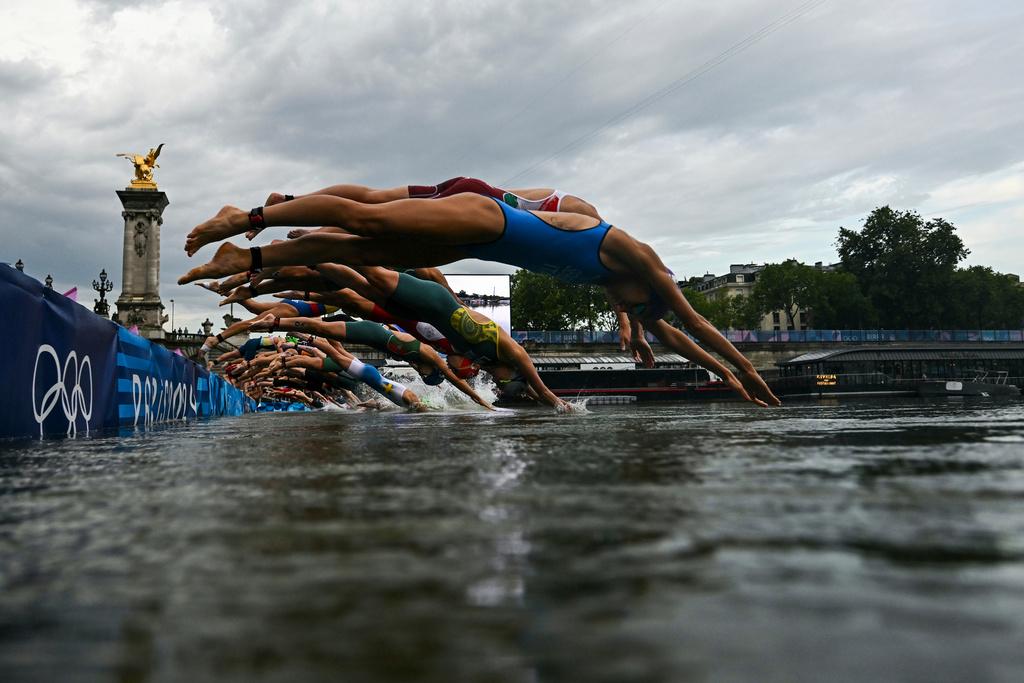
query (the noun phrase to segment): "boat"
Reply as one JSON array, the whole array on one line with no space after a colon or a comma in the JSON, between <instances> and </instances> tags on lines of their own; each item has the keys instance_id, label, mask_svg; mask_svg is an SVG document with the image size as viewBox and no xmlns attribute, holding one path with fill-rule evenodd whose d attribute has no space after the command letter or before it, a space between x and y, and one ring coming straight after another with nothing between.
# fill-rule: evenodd
<instances>
[{"instance_id":1,"label":"boat","mask_svg":"<svg viewBox=\"0 0 1024 683\"><path fill-rule=\"evenodd\" d=\"M778 363L778 375L767 379L769 385L779 397L813 397L836 394L851 395L910 396L931 395L979 395L988 391L988 395L1020 395L1019 389L1014 384L1024 380L1024 346L1016 343L975 345L934 343L926 346L885 346L826 349L805 353ZM972 387L977 381L989 387ZM969 391L978 390L977 394L964 393L964 386ZM957 383L961 384L961 391L953 391ZM996 379L981 379L993 373Z\"/></svg>"},{"instance_id":2,"label":"boat","mask_svg":"<svg viewBox=\"0 0 1024 683\"><path fill-rule=\"evenodd\" d=\"M1022 393L1017 386L1008 383L1008 372L1000 371L990 380L988 372L983 371L970 380L938 380L922 381L918 386L919 395L928 397L939 396L972 396L985 397L1008 396L1018 396Z\"/></svg>"},{"instance_id":3,"label":"boat","mask_svg":"<svg viewBox=\"0 0 1024 683\"><path fill-rule=\"evenodd\" d=\"M557 396L566 400L593 399L592 405L662 401L732 399L737 398L731 388L717 377L678 354L657 354L654 368L637 367L637 363L629 356L533 356L532 360L544 384ZM526 383L514 382L499 386L499 406L529 401L525 395Z\"/></svg>"}]
</instances>

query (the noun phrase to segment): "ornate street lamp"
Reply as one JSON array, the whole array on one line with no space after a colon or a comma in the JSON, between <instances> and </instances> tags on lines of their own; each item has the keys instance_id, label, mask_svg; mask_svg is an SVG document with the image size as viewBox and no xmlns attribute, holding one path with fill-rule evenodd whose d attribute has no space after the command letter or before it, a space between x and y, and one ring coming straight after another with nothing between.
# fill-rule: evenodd
<instances>
[{"instance_id":1,"label":"ornate street lamp","mask_svg":"<svg viewBox=\"0 0 1024 683\"><path fill-rule=\"evenodd\" d=\"M24 265L23 261L19 258L17 262L15 263L15 267L19 272L23 272L24 270Z\"/></svg>"},{"instance_id":2,"label":"ornate street lamp","mask_svg":"<svg viewBox=\"0 0 1024 683\"><path fill-rule=\"evenodd\" d=\"M171 321L170 319L172 333L175 333L174 326L174 308L175 302L173 298L169 300L171 305Z\"/></svg>"},{"instance_id":3,"label":"ornate street lamp","mask_svg":"<svg viewBox=\"0 0 1024 683\"><path fill-rule=\"evenodd\" d=\"M53 280L52 275L48 274L44 281L45 288L46 287L52 290Z\"/></svg>"},{"instance_id":4,"label":"ornate street lamp","mask_svg":"<svg viewBox=\"0 0 1024 683\"><path fill-rule=\"evenodd\" d=\"M105 294L113 289L114 285L112 281L108 281L108 276L104 268L99 275L99 281L94 280L92 284L94 290L98 291L100 295L99 299L94 301L94 312L102 317L106 317L109 312L109 303L105 301Z\"/></svg>"}]
</instances>

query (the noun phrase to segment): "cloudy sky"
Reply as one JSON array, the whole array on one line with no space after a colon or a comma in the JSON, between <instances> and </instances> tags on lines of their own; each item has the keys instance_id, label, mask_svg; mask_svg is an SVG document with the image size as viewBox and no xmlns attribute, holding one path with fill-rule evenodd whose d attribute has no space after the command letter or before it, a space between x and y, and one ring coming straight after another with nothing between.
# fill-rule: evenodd
<instances>
[{"instance_id":1,"label":"cloudy sky","mask_svg":"<svg viewBox=\"0 0 1024 683\"><path fill-rule=\"evenodd\" d=\"M888 204L950 219L972 252L969 261L1020 274L1024 269L1024 40L1024 5L1014 0L856 0L683 2L679 0L608 1L260 2L6 0L0 35L0 261L24 260L31 275L53 274L58 288L86 288L104 267L120 289L122 218L115 190L128 184L132 167L115 152L139 152L166 142L155 179L170 198L162 234L162 299L176 299L176 325L194 329L204 317L218 315L212 294L173 283L192 264L182 251L184 234L223 205L258 206L270 191L299 193L342 181L382 186L433 183L455 175L475 175L500 186L556 186L592 201L610 221L653 245L680 276L725 271L731 262L832 261L838 226L855 227L873 207ZM449 272L484 272L479 262L451 265Z\"/></svg>"}]
</instances>

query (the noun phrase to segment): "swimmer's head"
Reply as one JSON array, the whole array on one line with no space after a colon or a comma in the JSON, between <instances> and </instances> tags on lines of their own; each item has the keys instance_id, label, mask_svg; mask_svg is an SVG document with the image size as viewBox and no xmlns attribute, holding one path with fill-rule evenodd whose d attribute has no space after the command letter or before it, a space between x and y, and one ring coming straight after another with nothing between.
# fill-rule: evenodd
<instances>
[{"instance_id":1,"label":"swimmer's head","mask_svg":"<svg viewBox=\"0 0 1024 683\"><path fill-rule=\"evenodd\" d=\"M636 304L630 304L625 307L626 312L642 320L656 321L662 318L669 312L669 308L662 298L652 291L647 302Z\"/></svg>"},{"instance_id":2,"label":"swimmer's head","mask_svg":"<svg viewBox=\"0 0 1024 683\"><path fill-rule=\"evenodd\" d=\"M441 384L444 380L444 375L440 369L430 364L422 363L417 365L416 369L422 380L426 385L433 386Z\"/></svg>"},{"instance_id":3,"label":"swimmer's head","mask_svg":"<svg viewBox=\"0 0 1024 683\"><path fill-rule=\"evenodd\" d=\"M625 303L618 306L619 309L641 320L656 321L665 317L670 312L670 306L656 291L647 286L648 300L640 303ZM675 277L674 272L670 269L666 267L664 273L674 281Z\"/></svg>"},{"instance_id":4,"label":"swimmer's head","mask_svg":"<svg viewBox=\"0 0 1024 683\"><path fill-rule=\"evenodd\" d=\"M469 379L476 376L480 370L480 366L465 356L458 354L448 354L447 359L447 363L456 376L462 379Z\"/></svg>"}]
</instances>

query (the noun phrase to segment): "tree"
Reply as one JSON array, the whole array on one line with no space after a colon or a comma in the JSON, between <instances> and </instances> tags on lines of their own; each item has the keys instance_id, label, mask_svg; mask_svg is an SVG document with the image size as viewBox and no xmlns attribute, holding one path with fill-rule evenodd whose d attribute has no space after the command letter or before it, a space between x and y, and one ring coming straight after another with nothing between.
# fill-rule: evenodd
<instances>
[{"instance_id":1,"label":"tree","mask_svg":"<svg viewBox=\"0 0 1024 683\"><path fill-rule=\"evenodd\" d=\"M864 295L855 277L850 273L839 271L822 271L815 269L813 286L810 291L807 304L812 313L814 327L820 329L862 329L876 326L877 316L870 302Z\"/></svg>"},{"instance_id":2,"label":"tree","mask_svg":"<svg viewBox=\"0 0 1024 683\"><path fill-rule=\"evenodd\" d=\"M737 296L731 298L730 305L730 317L731 327L748 330L758 329L760 325L761 319L764 314L759 308L751 296Z\"/></svg>"},{"instance_id":3,"label":"tree","mask_svg":"<svg viewBox=\"0 0 1024 683\"><path fill-rule=\"evenodd\" d=\"M953 277L953 285L956 295L949 298L947 311L946 326L959 329L1019 329L1024 323L1024 290L1016 278L996 272L988 267L974 266L969 268L957 270Z\"/></svg>"},{"instance_id":4,"label":"tree","mask_svg":"<svg viewBox=\"0 0 1024 683\"><path fill-rule=\"evenodd\" d=\"M762 315L779 309L785 312L789 328L796 329L795 317L800 310L805 310L809 307L816 282L816 269L805 265L792 258L780 264L770 264L758 272L751 296L751 305Z\"/></svg>"},{"instance_id":5,"label":"tree","mask_svg":"<svg viewBox=\"0 0 1024 683\"><path fill-rule=\"evenodd\" d=\"M868 216L861 232L840 228L836 244L844 269L856 278L864 294L877 312L882 326L924 329L941 326L952 286L956 265L969 253L952 224L940 218L924 222L920 215L912 211L898 211L885 206L876 209Z\"/></svg>"},{"instance_id":6,"label":"tree","mask_svg":"<svg viewBox=\"0 0 1024 683\"><path fill-rule=\"evenodd\" d=\"M708 298L703 292L687 287L681 291L695 311L701 315L719 329L728 329L732 328L745 329L756 328L761 316L751 305L748 297L740 296ZM678 318L673 313L669 313L666 319L672 325L679 326Z\"/></svg>"},{"instance_id":7,"label":"tree","mask_svg":"<svg viewBox=\"0 0 1024 683\"><path fill-rule=\"evenodd\" d=\"M548 275L521 270L513 274L511 281L511 320L513 328L519 330L540 330L615 329L615 316L602 287L591 285L579 285L562 282Z\"/></svg>"}]
</instances>

